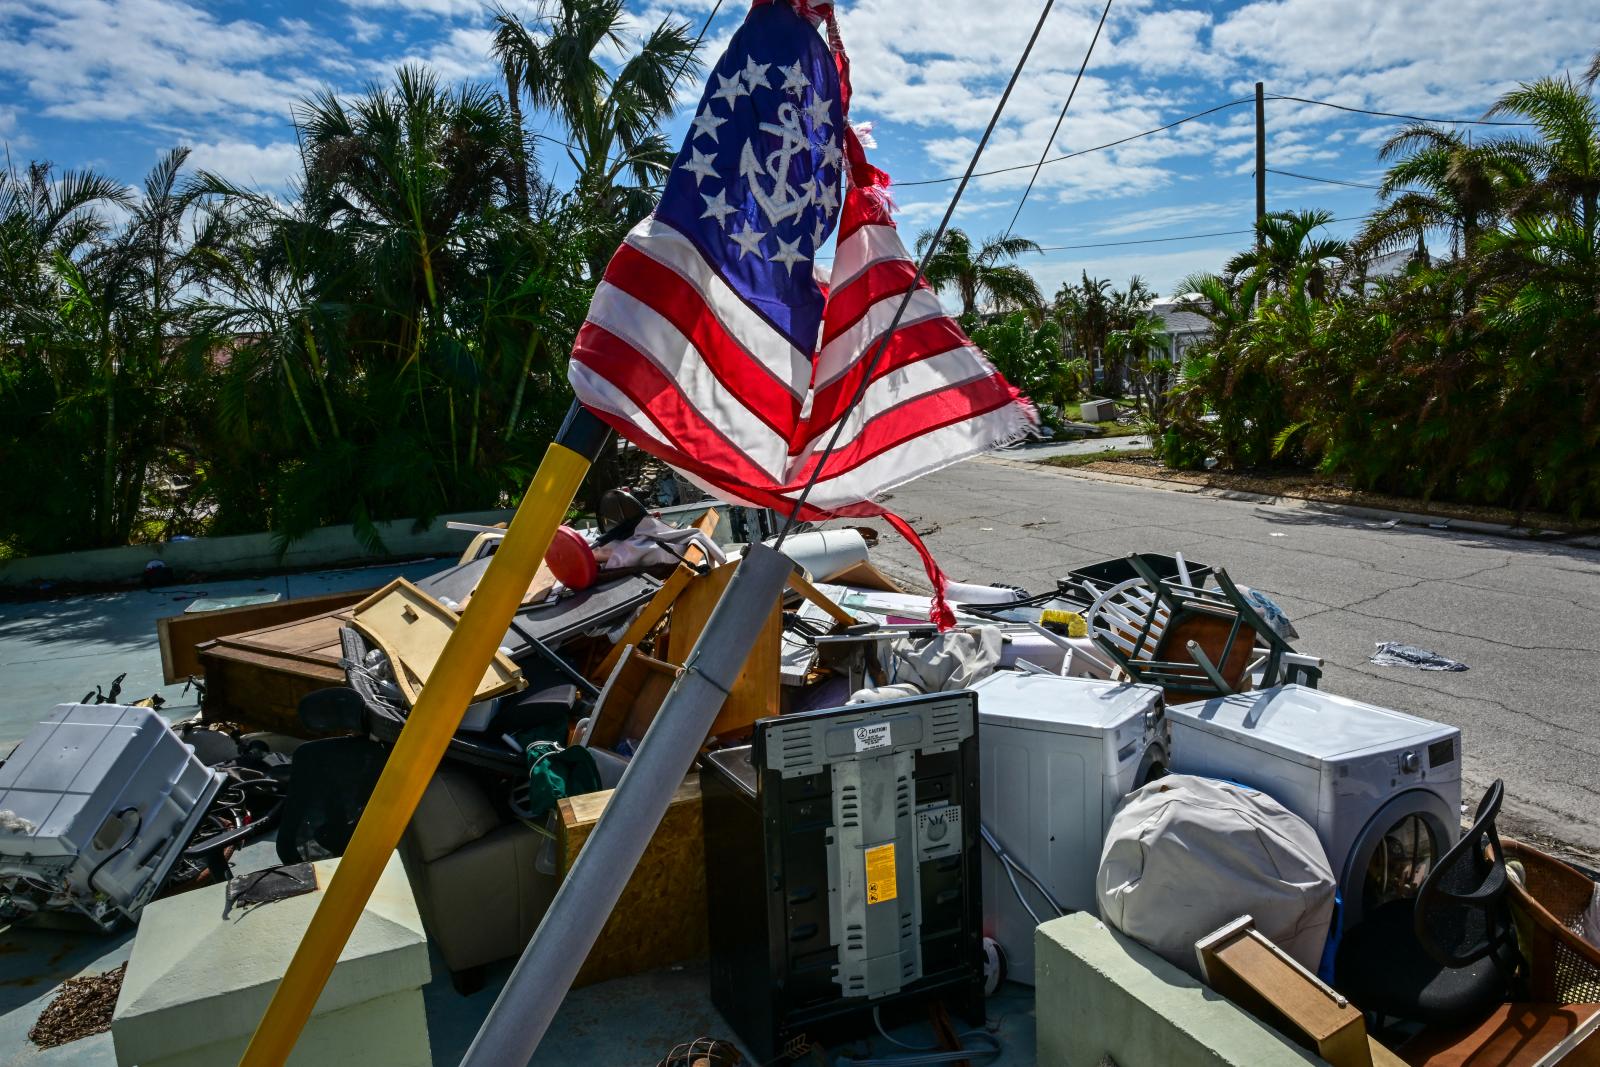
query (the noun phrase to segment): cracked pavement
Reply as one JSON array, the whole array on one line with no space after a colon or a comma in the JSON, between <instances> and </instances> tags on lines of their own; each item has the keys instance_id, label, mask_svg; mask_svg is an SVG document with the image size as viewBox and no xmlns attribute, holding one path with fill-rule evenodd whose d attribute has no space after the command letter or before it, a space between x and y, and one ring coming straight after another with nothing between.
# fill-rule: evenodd
<instances>
[{"instance_id":1,"label":"cracked pavement","mask_svg":"<svg viewBox=\"0 0 1600 1067\"><path fill-rule=\"evenodd\" d=\"M1085 479L987 456L922 479L895 492L887 502L920 532L952 580L1014 584L1042 593L1071 568L1135 551L1181 552L1190 560L1227 568L1236 581L1261 589L1278 601L1302 634L1295 647L1326 661L1324 689L1462 728L1464 796L1470 807L1497 776L1507 783L1504 831L1571 850L1592 863L1600 846L1600 551L1450 530L1397 526L1327 513ZM1375 666L1368 659L1382 640L1418 645L1469 665L1466 672L1448 673ZM885 533L873 558L887 570L927 588L918 560L906 545L880 524Z\"/></svg>"}]
</instances>

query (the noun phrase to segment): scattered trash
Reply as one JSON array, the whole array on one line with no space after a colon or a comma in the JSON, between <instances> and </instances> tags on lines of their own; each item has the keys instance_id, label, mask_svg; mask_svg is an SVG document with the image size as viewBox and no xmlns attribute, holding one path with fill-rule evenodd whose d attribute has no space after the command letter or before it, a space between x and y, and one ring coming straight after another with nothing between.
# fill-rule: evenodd
<instances>
[{"instance_id":1,"label":"scattered trash","mask_svg":"<svg viewBox=\"0 0 1600 1067\"><path fill-rule=\"evenodd\" d=\"M1429 528L1441 530L1445 530L1450 528L1450 520L1445 520L1445 521L1434 523L1429 523Z\"/></svg>"},{"instance_id":2,"label":"scattered trash","mask_svg":"<svg viewBox=\"0 0 1600 1067\"><path fill-rule=\"evenodd\" d=\"M29 1032L29 1039L39 1048L52 1048L108 1031L127 968L125 963L109 971L68 979L62 983L61 992L45 1008Z\"/></svg>"},{"instance_id":3,"label":"scattered trash","mask_svg":"<svg viewBox=\"0 0 1600 1067\"><path fill-rule=\"evenodd\" d=\"M1366 525L1371 528L1392 529L1397 528L1400 522L1396 519L1392 519L1385 522L1377 523L1367 523Z\"/></svg>"},{"instance_id":4,"label":"scattered trash","mask_svg":"<svg viewBox=\"0 0 1600 1067\"><path fill-rule=\"evenodd\" d=\"M1269 537L1279 538L1286 537L1288 534L1281 532L1273 532L1269 533Z\"/></svg>"},{"instance_id":5,"label":"scattered trash","mask_svg":"<svg viewBox=\"0 0 1600 1067\"><path fill-rule=\"evenodd\" d=\"M1419 647L1393 642L1382 642L1377 645L1378 650L1369 661L1375 665L1405 667L1430 671L1458 672L1469 670L1467 665Z\"/></svg>"}]
</instances>

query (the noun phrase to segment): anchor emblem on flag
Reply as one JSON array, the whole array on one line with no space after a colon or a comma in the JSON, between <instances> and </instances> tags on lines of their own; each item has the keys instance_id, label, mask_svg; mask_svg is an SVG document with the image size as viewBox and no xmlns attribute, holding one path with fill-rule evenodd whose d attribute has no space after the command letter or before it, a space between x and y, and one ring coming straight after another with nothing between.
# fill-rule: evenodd
<instances>
[{"instance_id":1,"label":"anchor emblem on flag","mask_svg":"<svg viewBox=\"0 0 1600 1067\"><path fill-rule=\"evenodd\" d=\"M758 128L781 139L780 147L767 155L764 165L760 162L750 140L744 143L739 164L739 175L745 179L754 198L770 224L776 225L801 213L816 199L816 183L809 178L798 191L789 183L790 163L794 155L811 150L811 141L800 126L798 110L793 103L783 103L778 110L778 123L762 122ZM771 190L764 189L760 180L763 176L772 182Z\"/></svg>"}]
</instances>

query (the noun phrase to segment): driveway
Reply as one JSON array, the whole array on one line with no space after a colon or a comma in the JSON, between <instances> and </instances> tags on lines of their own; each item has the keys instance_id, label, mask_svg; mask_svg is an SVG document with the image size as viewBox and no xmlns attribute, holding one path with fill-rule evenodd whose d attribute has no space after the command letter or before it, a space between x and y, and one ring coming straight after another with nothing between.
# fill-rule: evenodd
<instances>
[{"instance_id":1,"label":"driveway","mask_svg":"<svg viewBox=\"0 0 1600 1067\"><path fill-rule=\"evenodd\" d=\"M1183 552L1187 559L1225 567L1236 580L1267 592L1283 606L1301 633L1297 648L1326 658L1326 690L1459 726L1464 733L1464 796L1471 804L1496 777L1507 782L1507 831L1600 855L1600 552L1447 530L1379 524L1301 508L1285 508L1091 480L989 456L920 480L896 492L888 503L917 527L952 580L1013 583L1038 592L1073 567L1137 551ZM1380 640L1418 645L1469 665L1467 672L1443 673L1377 666L1367 661ZM909 548L887 533L874 556L896 573L920 577L921 569Z\"/></svg>"}]
</instances>

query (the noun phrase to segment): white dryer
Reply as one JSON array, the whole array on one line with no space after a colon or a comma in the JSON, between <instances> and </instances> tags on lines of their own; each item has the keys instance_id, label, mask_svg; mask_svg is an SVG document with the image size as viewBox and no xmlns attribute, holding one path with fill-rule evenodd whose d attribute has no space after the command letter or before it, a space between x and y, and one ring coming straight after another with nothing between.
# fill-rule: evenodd
<instances>
[{"instance_id":1,"label":"white dryer","mask_svg":"<svg viewBox=\"0 0 1600 1067\"><path fill-rule=\"evenodd\" d=\"M1295 684L1168 708L1173 772L1229 779L1264 791L1315 827L1340 886L1346 928L1384 901L1414 894L1431 866L1459 837L1461 809L1461 738L1459 729Z\"/></svg>"},{"instance_id":2,"label":"white dryer","mask_svg":"<svg viewBox=\"0 0 1600 1067\"><path fill-rule=\"evenodd\" d=\"M1117 804L1128 793L1165 770L1167 746L1159 687L1037 673L998 671L971 686L978 696L981 821L1007 851L1067 909L1096 911L1095 884L1105 834ZM984 929L1004 949L1009 977L1033 983L1033 938L1036 925L992 850L984 847L982 881ZM1024 879L1017 880L1041 920L1055 915Z\"/></svg>"}]
</instances>

